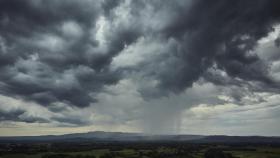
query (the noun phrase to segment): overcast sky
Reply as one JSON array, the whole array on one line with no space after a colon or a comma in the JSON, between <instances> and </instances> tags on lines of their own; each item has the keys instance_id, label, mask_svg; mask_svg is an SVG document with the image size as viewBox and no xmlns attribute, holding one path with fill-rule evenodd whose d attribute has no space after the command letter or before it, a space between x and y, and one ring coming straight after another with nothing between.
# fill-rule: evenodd
<instances>
[{"instance_id":1,"label":"overcast sky","mask_svg":"<svg viewBox=\"0 0 280 158\"><path fill-rule=\"evenodd\" d=\"M0 0L0 136L58 134L100 130L105 131L140 132L152 134L206 134L249 135L280 135L280 0L274 0L111 0Z\"/></svg>"}]
</instances>

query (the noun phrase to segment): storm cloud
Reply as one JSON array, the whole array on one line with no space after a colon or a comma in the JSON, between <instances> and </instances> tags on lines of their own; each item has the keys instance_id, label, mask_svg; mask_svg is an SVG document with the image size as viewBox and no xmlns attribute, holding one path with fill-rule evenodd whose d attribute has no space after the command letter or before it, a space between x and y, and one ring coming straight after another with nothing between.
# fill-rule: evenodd
<instances>
[{"instance_id":1,"label":"storm cloud","mask_svg":"<svg viewBox=\"0 0 280 158\"><path fill-rule=\"evenodd\" d=\"M20 116L25 112L20 110L10 111L4 111L0 109L0 121L5 120L31 122L59 122L80 125L88 125L93 120L86 120L79 115L66 115L67 107L74 111L83 111L87 108L93 108L95 116L99 112L99 118L93 119L97 122L102 122L102 117L108 124L127 123L132 120L140 122L147 119L154 120L153 124L142 127L149 128L160 122L165 116L169 120L174 120L177 128L182 120L175 118L177 114L189 108L203 104L211 105L231 103L239 105L258 104L266 101L263 93L277 95L280 91L279 42L280 2L276 0L259 0L251 1L237 0L233 1L219 0L154 0L150 1L146 0L133 1L129 0L85 0L81 1L71 0L32 0L28 1L16 0L0 0L0 94L4 96L34 103L47 109L54 115L46 119L22 120ZM109 106L115 104L109 97L117 99L122 96L130 96L126 104L135 104L127 108L121 100L116 107ZM115 115L119 113L123 118L108 119L108 115ZM127 86L131 88L133 96L125 92ZM198 97L197 90L201 93L206 92L204 97ZM218 99L218 95L225 95L228 99ZM128 116L125 111L134 114ZM173 125L174 121L166 121ZM161 130L165 128L155 127Z\"/></svg>"}]
</instances>

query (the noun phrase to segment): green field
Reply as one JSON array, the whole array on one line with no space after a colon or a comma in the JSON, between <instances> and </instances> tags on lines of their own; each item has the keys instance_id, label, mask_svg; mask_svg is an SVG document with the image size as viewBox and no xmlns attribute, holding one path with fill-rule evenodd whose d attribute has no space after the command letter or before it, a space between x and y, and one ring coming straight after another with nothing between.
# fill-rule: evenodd
<instances>
[{"instance_id":1,"label":"green field","mask_svg":"<svg viewBox=\"0 0 280 158\"><path fill-rule=\"evenodd\" d=\"M241 158L280 158L280 148L257 148L256 151L233 151L229 152L232 153L233 156Z\"/></svg>"},{"instance_id":2,"label":"green field","mask_svg":"<svg viewBox=\"0 0 280 158\"><path fill-rule=\"evenodd\" d=\"M253 146L239 148L227 146L213 146L209 145L199 146L182 146L165 146L159 145L158 147L156 146L151 147L142 149L141 147L134 148L126 147L121 147L117 149L106 148L87 150L81 150L80 152L78 147L73 151L53 151L45 152L25 153L21 153L17 152L17 154L11 152L9 153L1 153L0 158L204 158L208 158L206 153L212 150L217 155L225 154L225 156L221 158L280 158L280 147L251 147ZM212 158L218 158L217 156Z\"/></svg>"}]
</instances>

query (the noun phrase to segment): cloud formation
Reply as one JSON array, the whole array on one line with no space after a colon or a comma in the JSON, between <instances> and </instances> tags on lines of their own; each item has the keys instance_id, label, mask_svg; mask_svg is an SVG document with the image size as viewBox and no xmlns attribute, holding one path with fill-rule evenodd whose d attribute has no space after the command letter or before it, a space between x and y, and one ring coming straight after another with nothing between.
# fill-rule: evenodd
<instances>
[{"instance_id":1,"label":"cloud formation","mask_svg":"<svg viewBox=\"0 0 280 158\"><path fill-rule=\"evenodd\" d=\"M266 101L264 93L274 95L280 92L279 40L280 4L279 0L260 0L252 1L237 0L233 1L215 0L204 1L200 0L176 0L172 1L164 0L142 1L122 0L87 0L81 1L67 0L32 0L28 1L16 0L0 1L0 95L33 103L47 109L50 114L44 118L23 118L23 113L30 113L21 109L29 111L27 107L8 111L0 108L0 121L6 120L18 122L39 122L64 123L74 125L86 125L103 121L109 124L129 124L137 121L145 131L157 132L161 130L172 130L179 127L182 121L175 117L188 108L202 104L213 105L230 103L238 105L258 104ZM165 116L168 124L173 124L172 129L165 129L166 124L155 127ZM82 113L89 109L94 112L86 118L82 118ZM145 118L152 120L150 125L144 125L140 122L147 122ZM127 99L127 103L118 100L121 98ZM129 89L132 94L123 92ZM202 97L196 92L205 93ZM112 98L117 99L115 104Z\"/></svg>"}]
</instances>

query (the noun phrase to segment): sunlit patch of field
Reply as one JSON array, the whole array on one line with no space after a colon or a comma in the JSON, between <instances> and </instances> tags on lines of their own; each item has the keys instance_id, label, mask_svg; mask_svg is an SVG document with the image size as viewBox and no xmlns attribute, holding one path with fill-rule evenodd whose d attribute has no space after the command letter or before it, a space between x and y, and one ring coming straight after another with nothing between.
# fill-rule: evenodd
<instances>
[{"instance_id":1,"label":"sunlit patch of field","mask_svg":"<svg viewBox=\"0 0 280 158\"><path fill-rule=\"evenodd\" d=\"M240 158L280 158L280 148L256 148L256 151L231 151L230 153L234 156Z\"/></svg>"}]
</instances>

